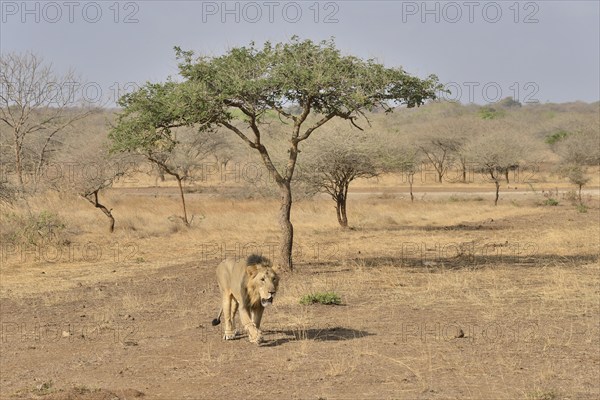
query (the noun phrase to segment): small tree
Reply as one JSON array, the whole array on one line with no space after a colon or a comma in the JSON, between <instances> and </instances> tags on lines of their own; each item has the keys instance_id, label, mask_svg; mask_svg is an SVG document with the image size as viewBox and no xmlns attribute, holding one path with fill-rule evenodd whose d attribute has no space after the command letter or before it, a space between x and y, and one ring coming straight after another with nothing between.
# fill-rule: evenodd
<instances>
[{"instance_id":1,"label":"small tree","mask_svg":"<svg viewBox=\"0 0 600 400\"><path fill-rule=\"evenodd\" d=\"M145 152L139 152L149 161L158 166L159 171L174 177L177 181L182 207L182 219L187 226L192 222L188 218L183 185L183 181L195 181L194 172L199 163L205 160L211 155L221 146L222 142L221 138L209 132L199 135L189 129L180 129L175 132L179 134L174 136L175 145L167 150L154 150L148 147Z\"/></svg>"},{"instance_id":2,"label":"small tree","mask_svg":"<svg viewBox=\"0 0 600 400\"><path fill-rule=\"evenodd\" d=\"M351 182L359 178L371 178L377 176L378 172L374 161L375 155L363 148L356 142L361 140L354 135L337 133L321 141L316 149L310 148L306 150L305 157L307 161L301 164L303 171L300 180L308 184L308 187L317 192L323 192L329 194L335 203L337 220L342 228L348 228L347 208L348 190Z\"/></svg>"},{"instance_id":3,"label":"small tree","mask_svg":"<svg viewBox=\"0 0 600 400\"><path fill-rule=\"evenodd\" d=\"M414 202L414 196L413 192L414 178L417 172L419 172L421 162L418 160L416 151L412 152L405 153L404 160L406 160L402 163L401 170L402 175L406 177L406 180L409 185L409 191L411 202Z\"/></svg>"},{"instance_id":4,"label":"small tree","mask_svg":"<svg viewBox=\"0 0 600 400\"><path fill-rule=\"evenodd\" d=\"M474 137L481 122L472 115L457 115L453 116L445 116L437 121L424 123L422 127L416 127L420 137L417 143L419 148L429 162L434 168L437 174L439 183L445 177L448 182L459 182L466 183L469 164L469 157L465 151L466 144ZM448 177L447 174L451 168L457 168L455 176Z\"/></svg>"},{"instance_id":5,"label":"small tree","mask_svg":"<svg viewBox=\"0 0 600 400\"><path fill-rule=\"evenodd\" d=\"M25 149L30 150L35 182L48 160L48 153L57 143L57 136L76 121L86 117L96 110L86 106L78 88L83 84L72 70L60 76L54 72L51 64L44 63L41 57L31 53L8 53L0 55L0 122L6 125L12 133L12 146L17 182L20 192L24 192Z\"/></svg>"},{"instance_id":6,"label":"small tree","mask_svg":"<svg viewBox=\"0 0 600 400\"><path fill-rule=\"evenodd\" d=\"M356 119L378 106L390 112L394 103L414 107L436 97L436 91L442 89L434 75L423 80L409 75L400 68L387 68L373 60L365 60L352 56L343 56L332 40L315 43L309 40L301 41L295 37L290 42L273 45L268 42L261 48L254 46L233 48L221 57L194 57L193 52L175 48L180 62L179 69L184 81L173 92L174 96L161 94L161 86L149 85L130 95L126 95L120 102L124 109L112 137L124 137L121 141L128 142L127 136L163 142L163 137L173 126L178 124L197 125L201 131L211 130L215 125L227 128L258 154L280 190L281 202L279 217L281 231L280 266L292 270L293 226L291 222L292 195L291 186L298 157L300 144L332 119L344 119L356 126ZM278 169L273 161L270 149L263 140L264 127L269 124L279 124L279 132L288 132L287 161ZM296 107L297 113L291 111L290 107Z\"/></svg>"},{"instance_id":7,"label":"small tree","mask_svg":"<svg viewBox=\"0 0 600 400\"><path fill-rule=\"evenodd\" d=\"M466 152L482 174L489 179L495 184L495 196L494 205L498 204L500 184L507 169L523 160L530 155L530 146L516 132L499 130L499 127L490 127L489 131L471 142L466 147Z\"/></svg>"},{"instance_id":8,"label":"small tree","mask_svg":"<svg viewBox=\"0 0 600 400\"><path fill-rule=\"evenodd\" d=\"M165 173L174 177L177 181L182 207L182 219L187 226L190 222L187 213L183 185L183 181L191 178L193 167L215 151L222 144L222 140L211 130L207 130L199 134L192 131L190 127L196 122L192 115L188 117L184 115L189 110L183 107L184 101L193 101L186 97L190 93L185 91L186 87L170 82L163 84L148 84L136 92L127 95L120 99L119 104L127 110L118 116L117 123L112 129L109 135L112 141L112 150L119 152L133 152L144 157L159 168L159 172Z\"/></svg>"},{"instance_id":9,"label":"small tree","mask_svg":"<svg viewBox=\"0 0 600 400\"><path fill-rule=\"evenodd\" d=\"M507 184L510 184L510 181L509 176L511 171L515 171L519 169L519 164L512 164L514 165L509 165L503 168L502 169L503 174Z\"/></svg>"},{"instance_id":10,"label":"small tree","mask_svg":"<svg viewBox=\"0 0 600 400\"><path fill-rule=\"evenodd\" d=\"M593 122L568 135L563 135L558 142L552 143L554 149L561 157L561 162L558 168L561 175L569 179L569 181L578 187L578 197L580 204L582 201L582 189L590 180L587 176L587 166L600 166L600 136L597 134L600 129L598 122Z\"/></svg>"},{"instance_id":11,"label":"small tree","mask_svg":"<svg viewBox=\"0 0 600 400\"><path fill-rule=\"evenodd\" d=\"M431 138L419 146L419 147L436 171L438 176L438 182L442 182L443 177L453 163L454 153L458 150L459 143L454 139L447 138L443 136L438 136Z\"/></svg>"},{"instance_id":12,"label":"small tree","mask_svg":"<svg viewBox=\"0 0 600 400\"><path fill-rule=\"evenodd\" d=\"M578 198L580 205L582 202L582 190L583 186L587 184L591 179L586 175L586 171L584 166L576 164L569 164L567 165L562 165L560 168L560 172L562 176L568 178L570 182L578 187Z\"/></svg>"},{"instance_id":13,"label":"small tree","mask_svg":"<svg viewBox=\"0 0 600 400\"><path fill-rule=\"evenodd\" d=\"M598 133L600 130L600 122L595 122L591 122L576 131L565 136L559 141L555 145L554 149L561 157L563 161L567 163L585 166L600 165L600 136Z\"/></svg>"},{"instance_id":14,"label":"small tree","mask_svg":"<svg viewBox=\"0 0 600 400\"><path fill-rule=\"evenodd\" d=\"M469 169L469 157L466 150L469 142L465 142L461 144L456 153L456 157L457 163L460 167L461 183L467 183L468 181L467 177Z\"/></svg>"},{"instance_id":15,"label":"small tree","mask_svg":"<svg viewBox=\"0 0 600 400\"><path fill-rule=\"evenodd\" d=\"M379 162L382 173L399 173L402 178L402 183L406 182L409 186L409 192L412 203L414 200L413 187L415 175L420 171L420 165L424 162L419 148L413 144L401 141L397 137L393 138L386 138L384 146L380 149L380 153L377 157Z\"/></svg>"},{"instance_id":16,"label":"small tree","mask_svg":"<svg viewBox=\"0 0 600 400\"><path fill-rule=\"evenodd\" d=\"M112 209L110 209L100 202L99 197L99 193L105 189L111 187L115 181L127 173L128 164L124 164L116 160L104 159L103 166L104 171L99 175L93 179L84 181L79 187L78 190L79 195L104 213L109 220L109 232L113 234L115 225L115 219L112 213ZM108 156L108 151L103 152Z\"/></svg>"},{"instance_id":17,"label":"small tree","mask_svg":"<svg viewBox=\"0 0 600 400\"><path fill-rule=\"evenodd\" d=\"M101 193L112 186L115 182L134 170L137 162L129 153L110 153L107 135L105 128L88 126L81 129L79 135L72 135L66 138L63 150L61 154L60 164L65 166L59 180L51 182L58 191L67 191L80 196L102 212L109 219L109 232L114 232L115 220L111 208L107 207L100 199Z\"/></svg>"}]
</instances>

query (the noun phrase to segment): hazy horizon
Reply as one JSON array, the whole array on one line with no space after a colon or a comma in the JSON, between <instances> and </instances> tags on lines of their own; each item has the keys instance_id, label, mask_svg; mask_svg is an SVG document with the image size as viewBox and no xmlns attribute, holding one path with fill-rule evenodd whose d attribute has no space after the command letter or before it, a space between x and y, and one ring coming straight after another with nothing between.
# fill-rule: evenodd
<instances>
[{"instance_id":1,"label":"hazy horizon","mask_svg":"<svg viewBox=\"0 0 600 400\"><path fill-rule=\"evenodd\" d=\"M401 66L410 73L422 77L435 73L452 93L441 97L463 103L489 104L506 97L512 97L521 102L560 103L580 101L592 103L600 100L600 4L594 1L480 2L345 1L335 2L193 2L189 1L87 2L37 2L1 1L0 52L5 53L30 51L40 55L60 72L72 68L80 74L83 81L92 82L91 92L98 93L109 108L118 96L147 81L160 82L178 74L173 46L178 46L205 55L218 55L233 47L255 43L288 41L292 35L319 41L334 37L337 45L344 53L366 58L374 58L388 66Z\"/></svg>"}]
</instances>

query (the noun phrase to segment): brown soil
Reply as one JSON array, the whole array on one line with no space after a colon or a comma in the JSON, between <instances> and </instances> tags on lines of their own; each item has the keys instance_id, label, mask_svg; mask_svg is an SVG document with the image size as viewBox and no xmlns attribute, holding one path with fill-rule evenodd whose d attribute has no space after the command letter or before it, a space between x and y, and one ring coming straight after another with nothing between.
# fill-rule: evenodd
<instances>
[{"instance_id":1,"label":"brown soil","mask_svg":"<svg viewBox=\"0 0 600 400\"><path fill-rule=\"evenodd\" d=\"M494 236L497 247L508 246L508 241L523 234L533 238L554 226L576 229L600 218L598 207L591 207L586 215L564 207L549 214L509 217L494 221L494 228L487 228L487 220L436 227L398 227L394 229L348 231L330 238L335 241L352 240L354 248L334 260L298 263L296 272L284 276L274 305L264 313L265 342L260 346L250 344L245 336L233 341L222 341L221 327L210 326L220 304L213 271L217 260L189 261L195 250L180 246L183 261L178 262L179 252L168 250L172 262L146 269L144 263L102 264L75 285L61 287L59 281L72 279L59 268L12 266L2 272L20 287L2 285L1 311L2 321L0 397L4 399L237 399L260 398L337 399L518 399L595 399L600 397L600 286L596 226L589 226L588 244L512 257L455 251L440 258L409 257L400 253L381 255L369 250L369 240L406 240L414 235L447 237L450 241L462 234L474 242ZM302 294L329 289L341 295L343 306L298 305Z\"/></svg>"}]
</instances>

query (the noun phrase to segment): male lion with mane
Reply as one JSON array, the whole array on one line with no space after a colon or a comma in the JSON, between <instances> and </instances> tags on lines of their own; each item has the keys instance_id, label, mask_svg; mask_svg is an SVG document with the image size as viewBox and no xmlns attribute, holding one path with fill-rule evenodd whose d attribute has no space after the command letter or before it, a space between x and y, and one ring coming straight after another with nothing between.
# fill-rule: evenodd
<instances>
[{"instance_id":1,"label":"male lion with mane","mask_svg":"<svg viewBox=\"0 0 600 400\"><path fill-rule=\"evenodd\" d=\"M221 323L221 316L224 316L224 340L234 340L237 334L234 323L234 318L239 307L241 324L248 333L250 342L259 344L262 340L262 334L260 330L260 324L265 306L271 305L278 288L279 278L269 259L252 253L246 260L237 261L229 259L225 260L219 264L216 270L217 278L222 296L222 306L216 319L212 321L213 327Z\"/></svg>"}]
</instances>

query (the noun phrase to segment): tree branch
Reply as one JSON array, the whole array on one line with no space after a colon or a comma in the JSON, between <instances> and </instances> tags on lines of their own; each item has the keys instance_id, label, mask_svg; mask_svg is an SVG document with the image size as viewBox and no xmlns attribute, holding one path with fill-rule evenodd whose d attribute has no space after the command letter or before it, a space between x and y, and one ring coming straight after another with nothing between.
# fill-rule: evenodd
<instances>
[{"instance_id":1,"label":"tree branch","mask_svg":"<svg viewBox=\"0 0 600 400\"><path fill-rule=\"evenodd\" d=\"M232 131L237 135L247 144L252 148L257 149L257 144L249 139L243 132L236 127L230 123L226 121L224 121L220 123L227 128Z\"/></svg>"},{"instance_id":2,"label":"tree branch","mask_svg":"<svg viewBox=\"0 0 600 400\"><path fill-rule=\"evenodd\" d=\"M326 123L338 114L334 112L329 114L325 116L321 119L314 125L306 130L304 134L296 139L297 143L307 139L314 131Z\"/></svg>"}]
</instances>

